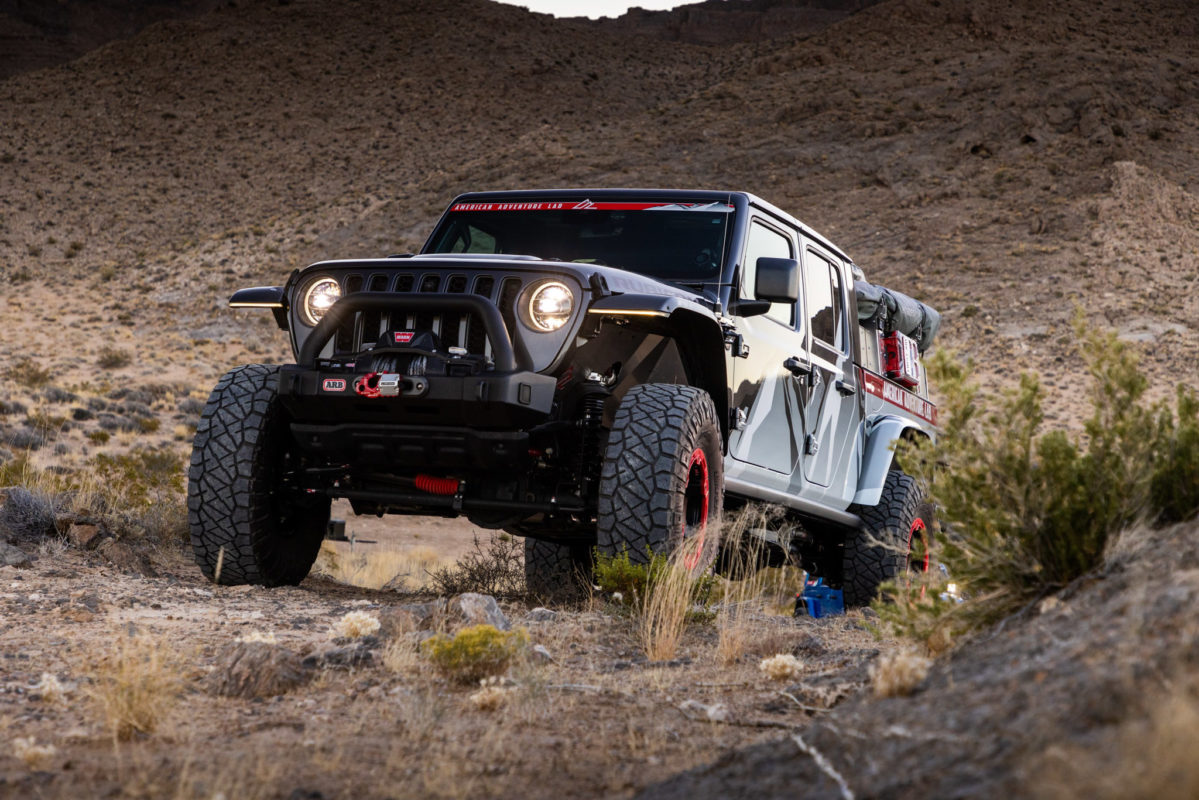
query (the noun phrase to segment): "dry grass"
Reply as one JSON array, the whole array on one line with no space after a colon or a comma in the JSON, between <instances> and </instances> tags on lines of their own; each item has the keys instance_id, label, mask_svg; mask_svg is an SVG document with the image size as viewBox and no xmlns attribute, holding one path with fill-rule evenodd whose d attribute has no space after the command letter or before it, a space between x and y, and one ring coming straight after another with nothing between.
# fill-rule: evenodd
<instances>
[{"instance_id":1,"label":"dry grass","mask_svg":"<svg viewBox=\"0 0 1199 800\"><path fill-rule=\"evenodd\" d=\"M166 640L149 635L128 635L118 634L110 650L92 663L90 670L91 684L87 691L101 710L107 726L116 740L127 740L135 734L151 734L174 708L183 691L182 661Z\"/></svg>"},{"instance_id":2,"label":"dry grass","mask_svg":"<svg viewBox=\"0 0 1199 800\"><path fill-rule=\"evenodd\" d=\"M881 698L906 696L911 694L926 677L932 664L930 659L909 651L901 651L882 655L869 669L875 696Z\"/></svg>"},{"instance_id":3,"label":"dry grass","mask_svg":"<svg viewBox=\"0 0 1199 800\"><path fill-rule=\"evenodd\" d=\"M639 636L642 648L650 661L663 661L675 658L695 602L696 576L685 565L689 555L694 555L696 541L684 542L672 556L660 575L647 584L645 598L640 610L639 623Z\"/></svg>"},{"instance_id":4,"label":"dry grass","mask_svg":"<svg viewBox=\"0 0 1199 800\"><path fill-rule=\"evenodd\" d=\"M393 674L403 676L411 675L417 671L422 663L419 654L419 639L410 635L402 635L390 641L383 650L381 658L384 667Z\"/></svg>"},{"instance_id":5,"label":"dry grass","mask_svg":"<svg viewBox=\"0 0 1199 800\"><path fill-rule=\"evenodd\" d=\"M722 520L722 538L726 554L725 572L727 577L722 586L722 600L716 611L718 638L716 657L719 664L730 665L736 663L747 651L756 634L755 619L778 607L781 592L786 603L790 594L786 571L761 569L766 547L758 531L782 532L785 536L782 507L749 504Z\"/></svg>"},{"instance_id":6,"label":"dry grass","mask_svg":"<svg viewBox=\"0 0 1199 800\"><path fill-rule=\"evenodd\" d=\"M448 564L434 548L424 546L401 550L378 549L373 546L359 545L354 549L347 543L323 542L313 571L340 583L364 588L379 589L389 586L415 592L427 589L430 584L430 574Z\"/></svg>"}]
</instances>

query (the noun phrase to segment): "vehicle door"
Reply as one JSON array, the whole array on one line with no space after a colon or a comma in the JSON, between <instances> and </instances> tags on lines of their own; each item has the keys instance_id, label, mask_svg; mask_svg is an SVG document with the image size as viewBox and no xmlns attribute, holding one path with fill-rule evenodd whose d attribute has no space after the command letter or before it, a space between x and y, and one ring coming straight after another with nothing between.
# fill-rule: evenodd
<instances>
[{"instance_id":1,"label":"vehicle door","mask_svg":"<svg viewBox=\"0 0 1199 800\"><path fill-rule=\"evenodd\" d=\"M854 488L850 483L851 466L859 455L854 443L860 417L857 376L853 367L849 321L846 317L847 289L842 260L805 236L800 270L803 276L808 353L811 373L804 397L803 412L805 433L802 452L803 475L810 483L826 488L825 501L831 503L852 498Z\"/></svg>"},{"instance_id":2,"label":"vehicle door","mask_svg":"<svg viewBox=\"0 0 1199 800\"><path fill-rule=\"evenodd\" d=\"M750 472L775 474L759 474L757 480L785 488L798 467L802 434L802 386L792 369L803 369L802 365L788 360L804 354L803 335L795 329L799 304L773 303L767 313L738 319L738 329L749 349L747 357L734 359L734 411L736 421L729 440L729 453L732 459L743 463ZM748 300L755 298L757 260L762 257L796 259L798 241L794 232L763 217L755 217L750 224L741 261L740 298Z\"/></svg>"}]
</instances>

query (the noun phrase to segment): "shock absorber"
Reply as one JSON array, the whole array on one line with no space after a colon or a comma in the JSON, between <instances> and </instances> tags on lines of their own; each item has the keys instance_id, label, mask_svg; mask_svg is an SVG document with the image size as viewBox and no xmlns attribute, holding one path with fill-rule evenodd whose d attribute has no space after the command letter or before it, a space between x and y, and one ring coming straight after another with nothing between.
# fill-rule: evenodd
<instances>
[{"instance_id":1,"label":"shock absorber","mask_svg":"<svg viewBox=\"0 0 1199 800\"><path fill-rule=\"evenodd\" d=\"M598 482L600 467L600 451L602 435L602 422L604 406L608 393L595 391L585 395L581 403L579 451L580 455L579 474L585 492Z\"/></svg>"}]
</instances>

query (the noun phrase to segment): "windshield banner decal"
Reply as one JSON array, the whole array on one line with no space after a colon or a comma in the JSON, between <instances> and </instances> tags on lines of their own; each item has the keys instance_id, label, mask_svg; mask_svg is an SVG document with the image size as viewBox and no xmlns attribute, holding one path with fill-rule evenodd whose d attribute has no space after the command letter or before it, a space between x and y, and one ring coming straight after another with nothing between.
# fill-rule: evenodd
<instances>
[{"instance_id":1,"label":"windshield banner decal","mask_svg":"<svg viewBox=\"0 0 1199 800\"><path fill-rule=\"evenodd\" d=\"M551 201L472 203L457 203L450 208L450 212L524 211L600 210L617 211L639 211L646 210L669 211L699 211L723 213L729 213L734 210L732 205L721 203L672 203L650 202L594 202L589 199L579 201Z\"/></svg>"}]
</instances>

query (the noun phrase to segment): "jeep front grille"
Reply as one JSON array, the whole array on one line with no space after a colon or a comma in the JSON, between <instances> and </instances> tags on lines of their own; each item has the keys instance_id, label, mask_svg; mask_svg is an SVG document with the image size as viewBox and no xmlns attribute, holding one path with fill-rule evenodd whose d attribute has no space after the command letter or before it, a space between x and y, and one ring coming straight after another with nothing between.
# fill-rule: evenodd
<instances>
[{"instance_id":1,"label":"jeep front grille","mask_svg":"<svg viewBox=\"0 0 1199 800\"><path fill-rule=\"evenodd\" d=\"M343 293L347 294L359 291L409 293L471 293L488 298L497 305L509 330L515 325L516 301L524 285L523 279L515 276L500 277L490 273L454 271L373 272L352 272L340 277ZM476 314L458 312L405 314L403 319L390 319L393 315L387 312L367 311L357 313L340 327L335 338L335 353L340 354L355 353L376 342L384 332L394 329L432 330L438 335L443 345L463 347L470 353L492 355L483 324Z\"/></svg>"}]
</instances>

